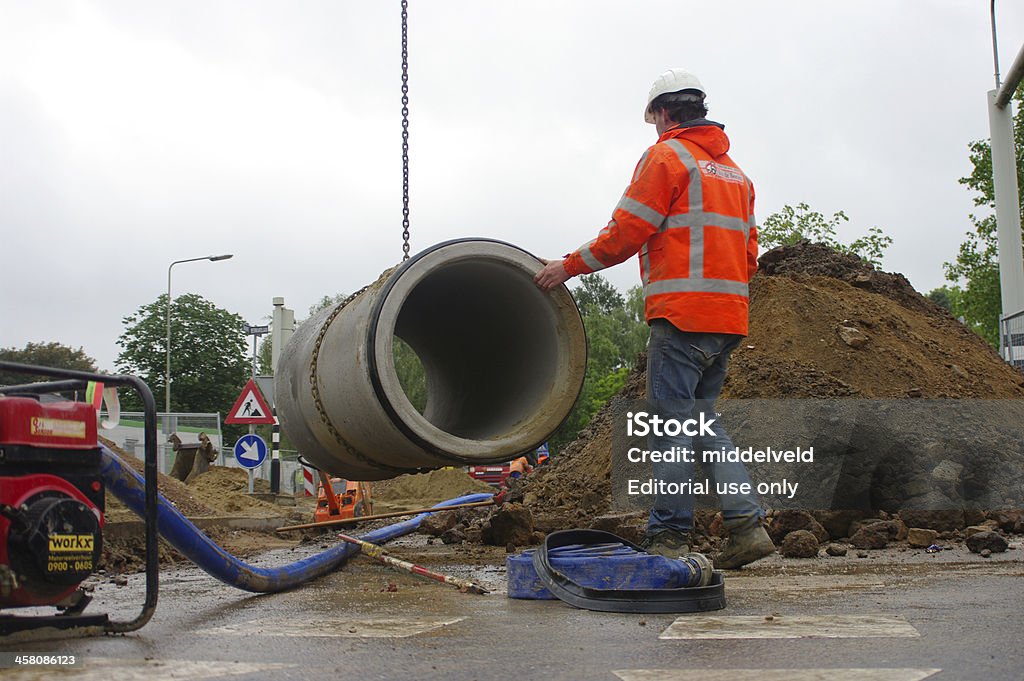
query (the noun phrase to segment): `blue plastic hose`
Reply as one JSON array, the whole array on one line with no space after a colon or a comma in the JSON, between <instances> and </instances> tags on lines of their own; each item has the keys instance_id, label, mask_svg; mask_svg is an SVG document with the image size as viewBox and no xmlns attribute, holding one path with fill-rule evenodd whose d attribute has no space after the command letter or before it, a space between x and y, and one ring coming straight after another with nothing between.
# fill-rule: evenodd
<instances>
[{"instance_id":1,"label":"blue plastic hose","mask_svg":"<svg viewBox=\"0 0 1024 681\"><path fill-rule=\"evenodd\" d=\"M359 552L359 547L346 543L328 549L319 554L281 567L263 568L252 566L231 555L208 537L162 496L158 494L158 532L165 540L210 575L227 584L247 591L265 593L288 590L333 571L349 558ZM101 445L102 460L101 476L108 490L142 518L145 514L144 480L133 468L126 464L110 449ZM413 532L430 513L423 513L409 519L365 534L361 538L366 542L379 543ZM440 503L437 507L488 500L492 495L486 492L459 497Z\"/></svg>"},{"instance_id":2,"label":"blue plastic hose","mask_svg":"<svg viewBox=\"0 0 1024 681\"><path fill-rule=\"evenodd\" d=\"M674 589L692 585L695 580L693 566L684 561L639 552L622 544L603 543L588 545L576 544L558 547L549 552L549 559L553 567L579 584L592 589ZM506 560L509 598L549 600L557 598L542 582L533 564L534 549L529 549L519 554L510 556Z\"/></svg>"}]
</instances>

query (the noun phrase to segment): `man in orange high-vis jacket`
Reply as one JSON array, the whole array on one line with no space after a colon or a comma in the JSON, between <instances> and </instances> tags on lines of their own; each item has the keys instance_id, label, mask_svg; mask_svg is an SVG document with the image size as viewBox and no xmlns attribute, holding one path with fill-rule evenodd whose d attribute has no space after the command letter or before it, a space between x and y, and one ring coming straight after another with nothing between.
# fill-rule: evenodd
<instances>
[{"instance_id":1,"label":"man in orange high-vis jacket","mask_svg":"<svg viewBox=\"0 0 1024 681\"><path fill-rule=\"evenodd\" d=\"M516 478L521 478L532 470L533 467L530 465L526 456L522 456L515 459L510 462L510 470L509 477Z\"/></svg>"},{"instance_id":2,"label":"man in orange high-vis jacket","mask_svg":"<svg viewBox=\"0 0 1024 681\"><path fill-rule=\"evenodd\" d=\"M748 331L748 284L758 265L753 184L727 154L730 144L722 125L706 120L705 91L697 77L681 69L669 69L653 83L644 119L655 126L660 139L640 159L631 181L607 225L597 237L561 260L548 261L534 280L542 290L550 290L574 276L598 271L638 254L645 298L645 316L651 328L647 369L647 390L651 408L663 418L715 418L714 405L724 381L729 355ZM754 493L720 494L724 523L730 534L729 543L715 561L716 568L738 568L776 550L762 526L764 513ZM643 545L649 552L676 557L688 552L693 522L693 493L656 494ZM696 451L689 462L652 464L652 478L685 490L694 476L693 457L700 460L702 450L726 451L734 447L719 420L697 436L652 436L647 443L652 450L665 451L674 446ZM716 484L751 485L743 463L703 463L703 469Z\"/></svg>"}]
</instances>

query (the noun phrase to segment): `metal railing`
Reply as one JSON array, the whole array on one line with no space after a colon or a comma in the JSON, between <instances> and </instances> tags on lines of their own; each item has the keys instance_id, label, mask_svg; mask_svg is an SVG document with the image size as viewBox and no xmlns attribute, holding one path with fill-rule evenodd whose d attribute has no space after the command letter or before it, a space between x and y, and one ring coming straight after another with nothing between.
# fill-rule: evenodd
<instances>
[{"instance_id":1,"label":"metal railing","mask_svg":"<svg viewBox=\"0 0 1024 681\"><path fill-rule=\"evenodd\" d=\"M169 474L175 458L172 444L167 441L170 433L177 433L184 443L196 443L200 432L206 433L217 450L223 446L221 422L220 415L215 413L206 414L198 413L157 413L159 434L157 444L159 473ZM119 422L111 429L100 430L100 435L114 442L117 446L133 456L141 456L143 414L134 412L121 412ZM103 419L110 418L105 411L100 414Z\"/></svg>"},{"instance_id":2,"label":"metal railing","mask_svg":"<svg viewBox=\"0 0 1024 681\"><path fill-rule=\"evenodd\" d=\"M1024 369L1024 310L1005 316L1000 321L1000 354L1010 364L1020 369Z\"/></svg>"}]
</instances>

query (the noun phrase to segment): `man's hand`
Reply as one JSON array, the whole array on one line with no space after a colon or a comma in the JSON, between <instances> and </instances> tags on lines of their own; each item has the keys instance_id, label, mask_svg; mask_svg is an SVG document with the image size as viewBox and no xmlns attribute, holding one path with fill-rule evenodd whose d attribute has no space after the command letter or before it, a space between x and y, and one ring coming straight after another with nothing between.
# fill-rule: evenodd
<instances>
[{"instance_id":1,"label":"man's hand","mask_svg":"<svg viewBox=\"0 0 1024 681\"><path fill-rule=\"evenodd\" d=\"M562 260L550 260L540 259L545 265L543 269L535 276L534 281L541 290L545 291L549 291L568 280L570 276L565 270Z\"/></svg>"}]
</instances>

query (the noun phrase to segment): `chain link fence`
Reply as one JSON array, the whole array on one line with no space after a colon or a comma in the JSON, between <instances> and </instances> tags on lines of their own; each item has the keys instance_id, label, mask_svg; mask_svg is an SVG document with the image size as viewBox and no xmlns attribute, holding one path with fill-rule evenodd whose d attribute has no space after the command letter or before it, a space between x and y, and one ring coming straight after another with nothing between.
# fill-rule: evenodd
<instances>
[{"instance_id":1,"label":"chain link fence","mask_svg":"<svg viewBox=\"0 0 1024 681\"><path fill-rule=\"evenodd\" d=\"M1000 348L1003 358L1009 363L1019 369L1024 369L1024 311L1002 317L1000 324Z\"/></svg>"},{"instance_id":2,"label":"chain link fence","mask_svg":"<svg viewBox=\"0 0 1024 681\"><path fill-rule=\"evenodd\" d=\"M171 434L177 434L183 444L198 443L200 433L206 433L218 454L218 458L211 465L240 468L234 456L233 442L224 442L220 414L184 413L161 414L157 414L157 451L159 472L169 474L174 464L175 454L172 443L168 441ZM140 459L144 459L144 420L142 412L122 412L118 424L114 428L101 430L100 434L128 453ZM282 449L280 453L280 467L281 473L280 494L291 495L302 495L304 484L303 472L296 450ZM253 471L255 477L269 482L271 477L271 457L269 451L266 461ZM106 420L110 416L103 411L102 418Z\"/></svg>"},{"instance_id":3,"label":"chain link fence","mask_svg":"<svg viewBox=\"0 0 1024 681\"><path fill-rule=\"evenodd\" d=\"M220 415L215 413L211 414L193 413L175 413L167 414L159 413L157 417L157 439L158 471L168 475L173 465L175 456L172 443L168 441L171 434L177 434L183 444L198 443L200 433L205 433L217 451L222 451L223 441ZM99 434L112 441L120 448L140 459L144 458L144 416L142 412L122 412L118 423L113 429L102 429ZM101 413L103 419L109 418L109 414ZM223 461L219 460L216 465L224 465ZM229 449L228 456L233 460Z\"/></svg>"}]
</instances>

